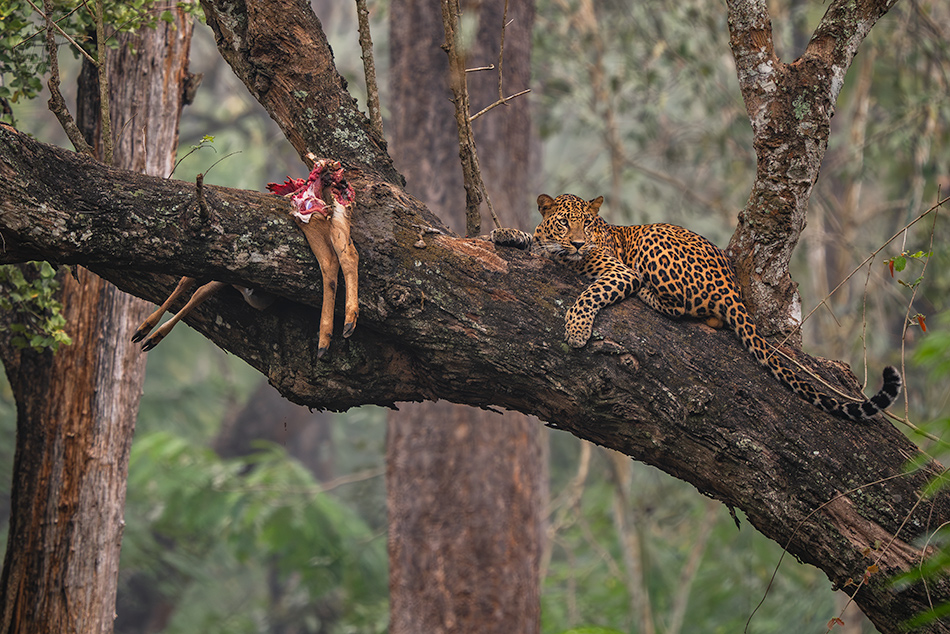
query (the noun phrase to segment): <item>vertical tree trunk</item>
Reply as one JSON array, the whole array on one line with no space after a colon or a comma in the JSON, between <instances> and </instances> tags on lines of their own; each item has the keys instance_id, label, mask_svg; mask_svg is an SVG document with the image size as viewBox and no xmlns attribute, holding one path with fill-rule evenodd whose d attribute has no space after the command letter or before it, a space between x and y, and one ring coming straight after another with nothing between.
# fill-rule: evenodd
<instances>
[{"instance_id":1,"label":"vertical tree trunk","mask_svg":"<svg viewBox=\"0 0 950 634\"><path fill-rule=\"evenodd\" d=\"M540 630L539 573L542 473L538 421L515 413L498 414L446 403L404 404L388 418L387 481L389 516L391 634L430 632L531 633ZM464 199L453 110L447 83L447 62L440 46L444 41L440 7L432 0L399 0L391 9L391 29L394 161L414 193L457 229L464 227ZM530 204L531 127L527 101L515 101L474 122L485 183L503 224L526 227ZM508 94L528 86L533 2L517 2L510 7L504 67ZM470 66L497 63L504 0L492 0L467 10L466 19L478 19L477 39L470 53ZM472 108L474 112L497 100L497 75L490 73L470 83Z\"/></svg>"},{"instance_id":2,"label":"vertical tree trunk","mask_svg":"<svg viewBox=\"0 0 950 634\"><path fill-rule=\"evenodd\" d=\"M0 586L0 632L50 632L107 633L113 630L117 576L122 533L128 458L144 373L144 356L128 342L128 335L146 314L147 304L121 292L81 267L73 276L60 273L61 297L73 344L54 353L17 350L7 341L0 342L0 351L18 404L18 426L9 539ZM133 56L124 40L113 53L108 66L112 81L112 118L119 140L115 156L117 165L167 176L173 164L191 34L191 24L180 11L174 26L162 22L156 30L144 30L135 36Z\"/></svg>"}]
</instances>

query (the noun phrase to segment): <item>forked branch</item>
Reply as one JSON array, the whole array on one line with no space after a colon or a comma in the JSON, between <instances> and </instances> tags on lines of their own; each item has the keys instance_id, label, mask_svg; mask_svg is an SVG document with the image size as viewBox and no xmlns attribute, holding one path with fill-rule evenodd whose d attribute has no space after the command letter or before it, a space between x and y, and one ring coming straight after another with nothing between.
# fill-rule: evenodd
<instances>
[{"instance_id":1,"label":"forked branch","mask_svg":"<svg viewBox=\"0 0 950 634\"><path fill-rule=\"evenodd\" d=\"M78 152L92 156L94 155L92 148L88 145L70 113L59 89L60 77L57 51L53 27L62 32L61 28L51 19L52 5L52 0L44 0L44 11L40 11L31 1L30 4L45 20L47 24L46 33L46 45L50 66L50 77L48 81L48 86L51 94L48 104L49 109L57 118L67 135L70 141ZM84 50L76 45L79 50Z\"/></svg>"}]
</instances>

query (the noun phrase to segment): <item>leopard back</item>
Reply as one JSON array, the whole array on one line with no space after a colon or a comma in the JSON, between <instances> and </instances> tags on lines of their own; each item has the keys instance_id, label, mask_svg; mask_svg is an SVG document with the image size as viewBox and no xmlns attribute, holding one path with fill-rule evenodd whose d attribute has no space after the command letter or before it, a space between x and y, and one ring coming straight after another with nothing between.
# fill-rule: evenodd
<instances>
[{"instance_id":1,"label":"leopard back","mask_svg":"<svg viewBox=\"0 0 950 634\"><path fill-rule=\"evenodd\" d=\"M900 395L901 377L895 368L885 368L883 388L872 398L844 402L819 390L784 363L758 331L741 298L741 289L732 264L723 251L702 236L679 226L664 224L611 226L598 215L604 197L586 201L569 193L554 197L539 195L538 204L543 219L534 233L534 240L543 252L567 264L592 281L568 311L565 321L567 343L576 348L584 346L591 336L595 317L602 308L635 294L650 307L672 318L687 316L703 319L712 327L729 326L755 358L777 378L806 400L831 413L854 420L868 419L888 407Z\"/></svg>"}]
</instances>

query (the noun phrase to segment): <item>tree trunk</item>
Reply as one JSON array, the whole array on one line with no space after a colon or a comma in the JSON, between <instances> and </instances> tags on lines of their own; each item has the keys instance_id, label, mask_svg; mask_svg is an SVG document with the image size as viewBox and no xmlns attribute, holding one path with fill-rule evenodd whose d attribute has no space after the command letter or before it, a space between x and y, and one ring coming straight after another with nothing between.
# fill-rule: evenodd
<instances>
[{"instance_id":1,"label":"tree trunk","mask_svg":"<svg viewBox=\"0 0 950 634\"><path fill-rule=\"evenodd\" d=\"M389 415L387 445L387 488L389 519L390 587L390 633L395 634L422 632L532 633L540 629L541 462L538 421L519 412L498 413L442 402L404 405ZM440 7L430 0L402 0L391 8L393 161L408 178L408 189L451 225L464 228L465 199L458 156L458 138L448 84L448 63L440 46L445 40ZM507 226L526 226L528 202L524 184L529 178L531 129L526 100L485 116L477 135L481 154L495 159L483 162L483 176L500 215ZM505 65L511 85L528 85L530 64L530 31L533 21L533 3L516 3ZM482 65L497 59L504 1L492 0L465 14L478 22L478 41L468 53ZM472 87L471 102L489 104L497 98L497 83Z\"/></svg>"},{"instance_id":2,"label":"tree trunk","mask_svg":"<svg viewBox=\"0 0 950 634\"><path fill-rule=\"evenodd\" d=\"M18 404L17 435L9 540L0 587L4 601L0 615L0 632L112 632L113 626L129 452L144 377L145 357L129 343L127 334L147 315L149 303L124 293L86 269L78 268L74 276L60 272L61 299L73 344L54 353L14 349L8 340L0 343L0 350ZM131 122L115 151L117 165L166 177L173 163L192 25L180 12L175 27L162 22L156 30L141 32L133 42L138 55L131 54L124 38L108 62L112 91L112 118L120 131L125 121ZM98 115L94 108L85 112L89 118Z\"/></svg>"}]
</instances>

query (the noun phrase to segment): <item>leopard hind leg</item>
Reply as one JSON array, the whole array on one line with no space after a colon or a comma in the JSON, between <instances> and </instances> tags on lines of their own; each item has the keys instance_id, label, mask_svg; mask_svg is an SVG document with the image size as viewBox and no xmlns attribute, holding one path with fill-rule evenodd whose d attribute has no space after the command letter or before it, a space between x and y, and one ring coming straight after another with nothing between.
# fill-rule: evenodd
<instances>
[{"instance_id":1,"label":"leopard hind leg","mask_svg":"<svg viewBox=\"0 0 950 634\"><path fill-rule=\"evenodd\" d=\"M686 314L686 307L681 303L675 303L657 293L655 289L646 285L642 285L637 292L638 297L647 305L658 312L672 318L679 318Z\"/></svg>"},{"instance_id":2,"label":"leopard hind leg","mask_svg":"<svg viewBox=\"0 0 950 634\"><path fill-rule=\"evenodd\" d=\"M668 296L666 300L651 287L643 286L638 290L638 297L649 306L658 312L672 318L679 318L687 314L702 319L710 328L722 329L726 324L719 312L710 313L699 309L688 310L686 305L679 298Z\"/></svg>"}]
</instances>

